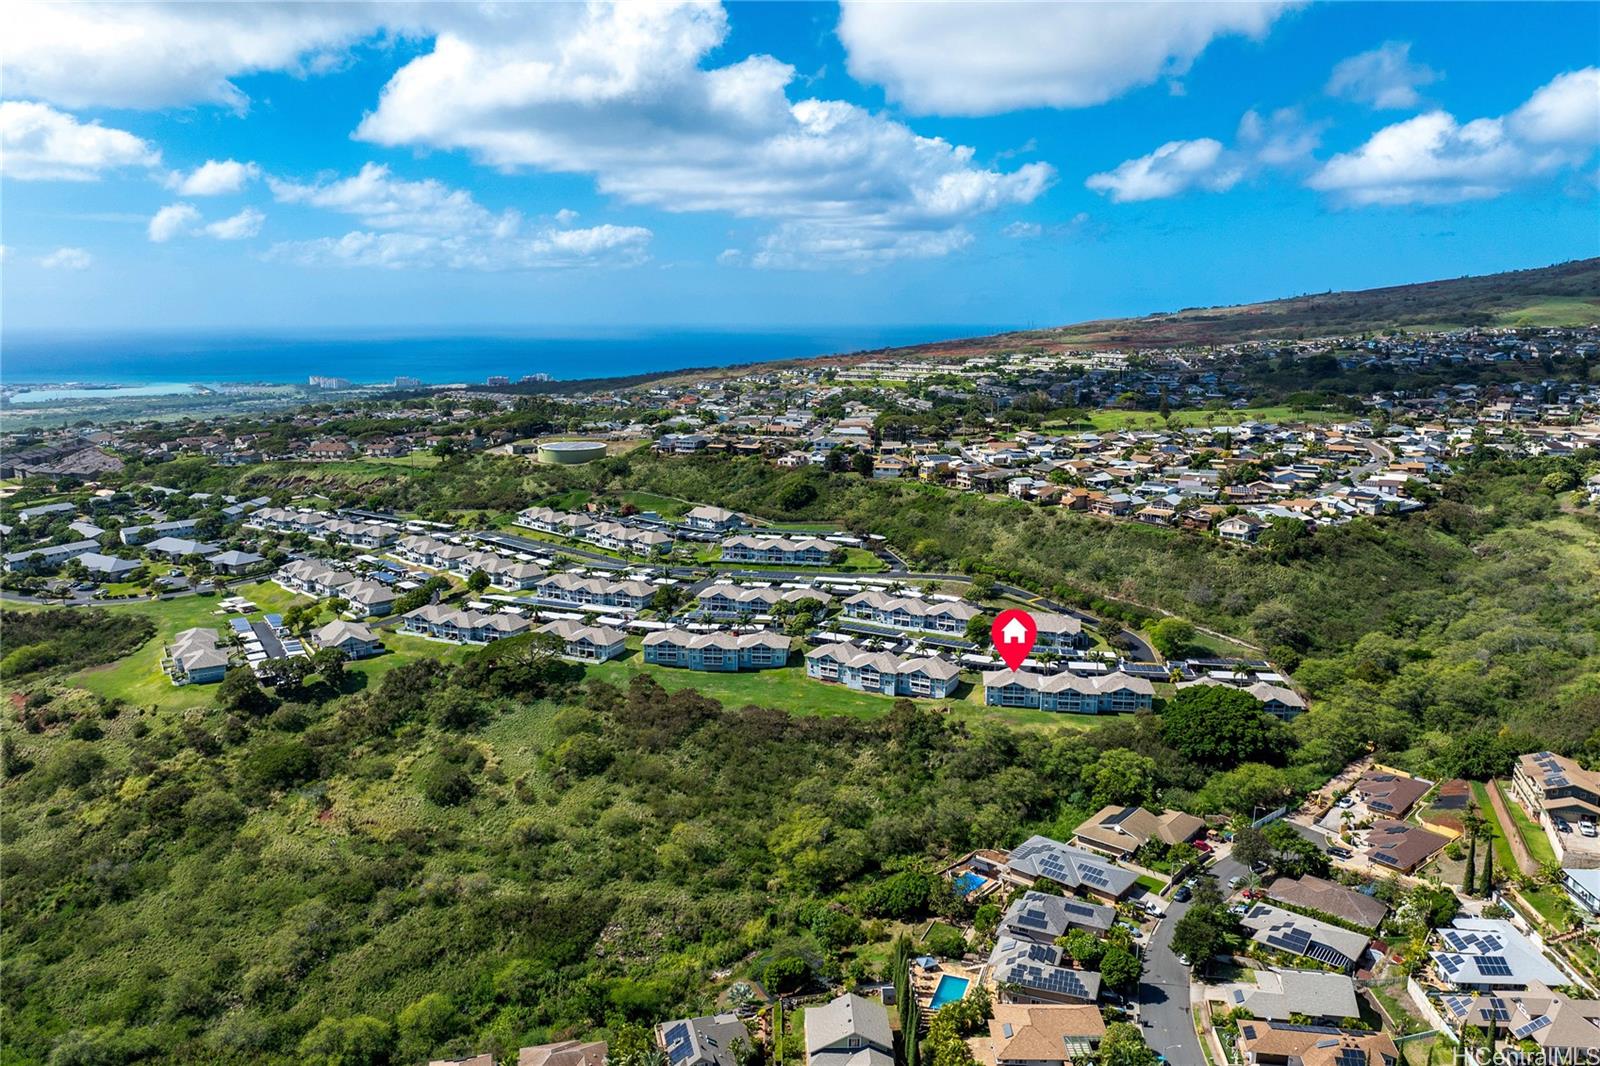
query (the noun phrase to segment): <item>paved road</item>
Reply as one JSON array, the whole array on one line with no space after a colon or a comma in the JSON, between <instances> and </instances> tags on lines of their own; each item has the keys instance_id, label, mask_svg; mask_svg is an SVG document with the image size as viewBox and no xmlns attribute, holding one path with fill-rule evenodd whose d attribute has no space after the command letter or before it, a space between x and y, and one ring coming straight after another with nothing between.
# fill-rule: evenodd
<instances>
[{"instance_id":1,"label":"paved road","mask_svg":"<svg viewBox=\"0 0 1600 1066\"><path fill-rule=\"evenodd\" d=\"M1147 1044L1174 1066L1205 1063L1199 1039L1194 1029L1190 1008L1190 970L1178 962L1170 946L1175 925L1188 908L1188 903L1169 903L1166 917L1159 923L1146 950L1144 972L1139 989L1139 1015Z\"/></svg>"}]
</instances>

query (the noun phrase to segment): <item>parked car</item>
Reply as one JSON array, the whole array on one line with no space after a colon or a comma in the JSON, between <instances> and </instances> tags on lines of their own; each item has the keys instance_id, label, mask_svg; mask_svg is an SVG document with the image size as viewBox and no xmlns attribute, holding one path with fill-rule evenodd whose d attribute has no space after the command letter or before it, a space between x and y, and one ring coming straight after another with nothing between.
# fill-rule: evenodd
<instances>
[{"instance_id":1,"label":"parked car","mask_svg":"<svg viewBox=\"0 0 1600 1066\"><path fill-rule=\"evenodd\" d=\"M1595 822L1586 820L1580 823L1580 831L1582 835L1589 838L1593 838L1598 835Z\"/></svg>"},{"instance_id":2,"label":"parked car","mask_svg":"<svg viewBox=\"0 0 1600 1066\"><path fill-rule=\"evenodd\" d=\"M1554 819L1555 828L1561 833L1571 833L1571 827L1568 822L1558 817Z\"/></svg>"},{"instance_id":3,"label":"parked car","mask_svg":"<svg viewBox=\"0 0 1600 1066\"><path fill-rule=\"evenodd\" d=\"M1190 961L1186 955L1180 953L1175 956L1180 965L1187 967L1190 965Z\"/></svg>"},{"instance_id":4,"label":"parked car","mask_svg":"<svg viewBox=\"0 0 1600 1066\"><path fill-rule=\"evenodd\" d=\"M1258 861L1250 865L1251 871L1258 874L1264 874L1269 868L1269 864L1264 861Z\"/></svg>"},{"instance_id":5,"label":"parked car","mask_svg":"<svg viewBox=\"0 0 1600 1066\"><path fill-rule=\"evenodd\" d=\"M1336 807L1347 809L1354 807L1354 797L1347 795L1337 800Z\"/></svg>"},{"instance_id":6,"label":"parked car","mask_svg":"<svg viewBox=\"0 0 1600 1066\"><path fill-rule=\"evenodd\" d=\"M1230 879L1228 887L1232 890L1236 890L1242 886L1246 881L1246 877L1241 874Z\"/></svg>"},{"instance_id":7,"label":"parked car","mask_svg":"<svg viewBox=\"0 0 1600 1066\"><path fill-rule=\"evenodd\" d=\"M1190 885L1186 883L1179 886L1173 895L1173 900L1177 902L1186 902L1192 898L1192 891Z\"/></svg>"},{"instance_id":8,"label":"parked car","mask_svg":"<svg viewBox=\"0 0 1600 1066\"><path fill-rule=\"evenodd\" d=\"M1346 848L1337 846L1328 847L1328 854L1334 857L1344 859L1348 859L1353 857L1353 852Z\"/></svg>"}]
</instances>

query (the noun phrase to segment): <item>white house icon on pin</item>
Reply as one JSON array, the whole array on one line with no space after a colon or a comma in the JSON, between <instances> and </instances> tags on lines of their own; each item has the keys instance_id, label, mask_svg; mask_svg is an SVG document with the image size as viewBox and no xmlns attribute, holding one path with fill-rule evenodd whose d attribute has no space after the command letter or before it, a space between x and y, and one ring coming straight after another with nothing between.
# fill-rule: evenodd
<instances>
[{"instance_id":1,"label":"white house icon on pin","mask_svg":"<svg viewBox=\"0 0 1600 1066\"><path fill-rule=\"evenodd\" d=\"M1027 628L1018 618L1013 617L1002 628L1003 639L1005 643L1025 643L1027 639Z\"/></svg>"}]
</instances>

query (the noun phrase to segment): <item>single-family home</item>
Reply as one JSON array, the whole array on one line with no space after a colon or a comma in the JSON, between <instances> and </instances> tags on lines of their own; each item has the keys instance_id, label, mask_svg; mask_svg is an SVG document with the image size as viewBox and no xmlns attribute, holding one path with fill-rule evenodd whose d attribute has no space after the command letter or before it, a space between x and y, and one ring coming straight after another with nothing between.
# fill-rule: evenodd
<instances>
[{"instance_id":1,"label":"single-family home","mask_svg":"<svg viewBox=\"0 0 1600 1066\"><path fill-rule=\"evenodd\" d=\"M968 1044L980 1066L1089 1066L1105 1034L1105 1023L1098 1007L1085 1004L994 1004L986 1035L968 1039Z\"/></svg>"},{"instance_id":2,"label":"single-family home","mask_svg":"<svg viewBox=\"0 0 1600 1066\"><path fill-rule=\"evenodd\" d=\"M743 1022L733 1012L671 1021L659 1024L655 1031L658 1044L666 1056L669 1066L740 1066L739 1046L749 1046L750 1036Z\"/></svg>"},{"instance_id":3,"label":"single-family home","mask_svg":"<svg viewBox=\"0 0 1600 1066\"><path fill-rule=\"evenodd\" d=\"M1073 844L1124 859L1128 858L1152 840L1167 845L1187 843L1203 833L1206 827L1202 819L1181 811L1167 810L1157 814L1138 806L1108 805L1078 825L1074 832Z\"/></svg>"},{"instance_id":4,"label":"single-family home","mask_svg":"<svg viewBox=\"0 0 1600 1066\"><path fill-rule=\"evenodd\" d=\"M1342 971L1349 971L1359 963L1370 942L1370 936L1309 917L1298 915L1264 903L1255 903L1240 920L1255 942L1290 955L1309 958Z\"/></svg>"},{"instance_id":5,"label":"single-family home","mask_svg":"<svg viewBox=\"0 0 1600 1066\"><path fill-rule=\"evenodd\" d=\"M1300 1025L1262 1020L1240 1021L1236 1048L1245 1066L1397 1066L1400 1062L1399 1051L1392 1037L1385 1033L1325 1026Z\"/></svg>"},{"instance_id":6,"label":"single-family home","mask_svg":"<svg viewBox=\"0 0 1600 1066\"><path fill-rule=\"evenodd\" d=\"M805 1011L804 1028L807 1066L894 1066L894 1039L887 1012L882 1002L852 993L845 993L824 1004L810 1007Z\"/></svg>"},{"instance_id":7,"label":"single-family home","mask_svg":"<svg viewBox=\"0 0 1600 1066\"><path fill-rule=\"evenodd\" d=\"M739 514L725 509L706 505L701 505L693 508L684 515L684 524L692 529L713 532L724 532L743 527L747 524Z\"/></svg>"},{"instance_id":8,"label":"single-family home","mask_svg":"<svg viewBox=\"0 0 1600 1066\"><path fill-rule=\"evenodd\" d=\"M312 640L318 648L332 648L341 652L349 659L360 659L378 654L383 649L380 640L371 628L364 624L335 619L312 632Z\"/></svg>"},{"instance_id":9,"label":"single-family home","mask_svg":"<svg viewBox=\"0 0 1600 1066\"><path fill-rule=\"evenodd\" d=\"M175 685L214 683L222 681L229 663L229 655L218 647L219 639L216 629L193 628L177 633L163 652L163 666Z\"/></svg>"}]
</instances>

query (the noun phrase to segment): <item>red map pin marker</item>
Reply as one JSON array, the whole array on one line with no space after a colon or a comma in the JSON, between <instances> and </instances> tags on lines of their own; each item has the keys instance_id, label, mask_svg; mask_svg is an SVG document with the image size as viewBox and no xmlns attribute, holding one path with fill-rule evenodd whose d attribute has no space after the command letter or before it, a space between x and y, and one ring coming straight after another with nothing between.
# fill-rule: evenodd
<instances>
[{"instance_id":1,"label":"red map pin marker","mask_svg":"<svg viewBox=\"0 0 1600 1066\"><path fill-rule=\"evenodd\" d=\"M1010 609L999 613L991 627L991 639L994 647L1011 671L1019 669L1033 647L1037 636L1037 623L1027 611Z\"/></svg>"}]
</instances>

